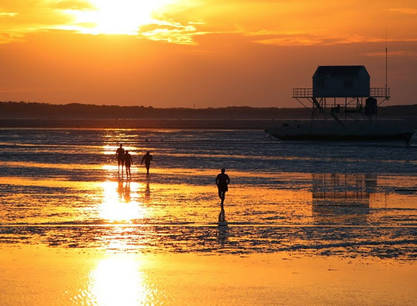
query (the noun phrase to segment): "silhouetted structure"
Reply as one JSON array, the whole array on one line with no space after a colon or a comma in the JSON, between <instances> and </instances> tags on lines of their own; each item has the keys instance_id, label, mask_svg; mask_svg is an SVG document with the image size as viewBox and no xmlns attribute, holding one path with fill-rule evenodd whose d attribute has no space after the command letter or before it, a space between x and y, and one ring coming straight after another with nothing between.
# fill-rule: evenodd
<instances>
[{"instance_id":1,"label":"silhouetted structure","mask_svg":"<svg viewBox=\"0 0 417 306\"><path fill-rule=\"evenodd\" d=\"M226 174L225 173L225 168L221 168L221 173L217 175L216 180L216 184L218 188L218 193L219 197L221 200L221 211L219 215L219 222L225 222L225 216L224 205L225 195L228 190L228 184L230 183L230 179L228 175Z\"/></svg>"},{"instance_id":2,"label":"silhouetted structure","mask_svg":"<svg viewBox=\"0 0 417 306\"><path fill-rule=\"evenodd\" d=\"M293 88L293 98L304 106L311 104L311 121L292 121L274 124L267 128L266 132L272 136L284 140L333 141L403 141L409 143L414 131L405 120L377 120L378 106L378 98L381 103L390 99L390 90L386 84L385 88L370 88L370 77L365 67L359 66L319 66L313 76L313 88Z\"/></svg>"},{"instance_id":3,"label":"silhouetted structure","mask_svg":"<svg viewBox=\"0 0 417 306\"><path fill-rule=\"evenodd\" d=\"M363 66L319 66L313 76L313 97L370 97L370 76L365 67Z\"/></svg>"},{"instance_id":4,"label":"silhouetted structure","mask_svg":"<svg viewBox=\"0 0 417 306\"><path fill-rule=\"evenodd\" d=\"M153 160L153 156L151 155L149 151L147 152L146 153L142 158L141 163L141 164L145 163L145 166L147 171L147 175L149 175L149 171L151 162Z\"/></svg>"}]
</instances>

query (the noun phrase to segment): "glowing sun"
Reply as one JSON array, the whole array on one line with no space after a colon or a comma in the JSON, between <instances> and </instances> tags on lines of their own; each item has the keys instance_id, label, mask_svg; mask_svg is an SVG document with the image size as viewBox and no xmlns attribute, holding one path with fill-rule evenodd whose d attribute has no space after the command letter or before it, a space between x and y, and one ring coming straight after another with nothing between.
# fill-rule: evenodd
<instances>
[{"instance_id":1,"label":"glowing sun","mask_svg":"<svg viewBox=\"0 0 417 306\"><path fill-rule=\"evenodd\" d=\"M109 34L132 35L136 35L140 27L144 25L160 23L152 17L155 13L174 0L88 0L91 5L91 9L85 10L79 10L70 12L75 18L76 23L82 26L81 32L91 34Z\"/></svg>"}]
</instances>

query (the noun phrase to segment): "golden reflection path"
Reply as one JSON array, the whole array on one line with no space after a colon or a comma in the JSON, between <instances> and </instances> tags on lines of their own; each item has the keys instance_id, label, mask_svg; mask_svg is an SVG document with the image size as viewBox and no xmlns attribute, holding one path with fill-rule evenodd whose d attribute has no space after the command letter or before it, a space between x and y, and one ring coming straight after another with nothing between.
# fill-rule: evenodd
<instances>
[{"instance_id":1,"label":"golden reflection path","mask_svg":"<svg viewBox=\"0 0 417 306\"><path fill-rule=\"evenodd\" d=\"M131 221L137 219L142 219L148 214L142 202L138 201L139 197L139 191L145 188L141 183L126 181L120 181L116 182L112 181L106 181L102 183L103 193L103 202L98 206L99 216L103 219L113 222L122 221Z\"/></svg>"},{"instance_id":2,"label":"golden reflection path","mask_svg":"<svg viewBox=\"0 0 417 306\"><path fill-rule=\"evenodd\" d=\"M145 281L144 276L143 267L144 263L138 255L118 253L113 253L112 250L123 250L127 248L129 244L127 240L114 238L123 233L124 229L122 226L115 225L109 236L102 237L106 244L106 255L98 261L95 267L89 274L88 296L90 304L107 306L108 305L130 305L149 304L147 301L150 295L150 291ZM102 165L103 170L106 170L108 179L101 184L103 194L102 201L98 206L98 211L100 218L113 223L122 222L131 222L134 220L143 219L148 213L140 199L139 193L146 189L144 184L127 180L123 180L120 176L118 181L109 180L114 174L116 167L108 165ZM107 145L104 150L108 150Z\"/></svg>"},{"instance_id":3,"label":"golden reflection path","mask_svg":"<svg viewBox=\"0 0 417 306\"><path fill-rule=\"evenodd\" d=\"M90 273L89 278L88 295L92 304L99 305L122 305L126 306L133 305L146 304L152 295L152 291L147 284L144 276L143 267L146 263L140 259L137 255L117 254L110 254L99 260L95 267Z\"/></svg>"},{"instance_id":4,"label":"golden reflection path","mask_svg":"<svg viewBox=\"0 0 417 306\"><path fill-rule=\"evenodd\" d=\"M102 237L106 242L106 254L103 258L99 260L94 269L90 272L89 277L88 296L91 303L95 305L101 305L105 306L109 305L130 305L149 304L148 299L151 292L146 283L144 277L143 267L144 263L138 255L114 253L110 250L122 250L128 248L128 240L114 238L125 231L123 227L115 225L110 234L111 237ZM101 183L103 195L101 204L97 205L100 218L114 223L121 222L131 222L134 220L143 219L148 213L144 206L143 202L139 201L140 193L146 189L144 184L128 180L123 180L120 176L117 181L109 180L117 170L116 166L107 165L103 165L102 169L106 171L108 179ZM103 147L105 152L110 151L107 145Z\"/></svg>"}]
</instances>

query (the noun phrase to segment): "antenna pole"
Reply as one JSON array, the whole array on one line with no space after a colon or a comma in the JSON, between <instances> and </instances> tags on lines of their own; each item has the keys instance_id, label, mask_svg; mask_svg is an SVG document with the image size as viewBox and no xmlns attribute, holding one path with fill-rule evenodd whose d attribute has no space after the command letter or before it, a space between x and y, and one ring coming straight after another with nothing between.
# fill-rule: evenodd
<instances>
[{"instance_id":1,"label":"antenna pole","mask_svg":"<svg viewBox=\"0 0 417 306\"><path fill-rule=\"evenodd\" d=\"M388 80L388 65L387 67L388 61L388 57L387 46L385 49L385 56L386 54L385 61L385 96L387 100L388 98L388 84L387 86Z\"/></svg>"}]
</instances>

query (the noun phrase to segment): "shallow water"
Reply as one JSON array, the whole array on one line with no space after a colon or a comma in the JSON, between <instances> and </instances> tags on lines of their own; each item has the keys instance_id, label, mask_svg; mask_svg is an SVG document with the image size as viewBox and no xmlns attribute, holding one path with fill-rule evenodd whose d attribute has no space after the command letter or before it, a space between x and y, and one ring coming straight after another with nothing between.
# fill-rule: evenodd
<instances>
[{"instance_id":1,"label":"shallow water","mask_svg":"<svg viewBox=\"0 0 417 306\"><path fill-rule=\"evenodd\" d=\"M93 248L118 252L151 253L251 254L289 252L304 255L320 254L326 256L395 258L412 261L417 255L417 147L414 142L408 148L404 144L306 143L281 142L266 137L262 131L228 130L121 130L55 129L2 129L0 135L0 245L41 244L58 248ZM214 180L221 167L227 168L231 182L225 203L227 226L218 226L219 201ZM126 180L117 174L114 153L119 143L123 143L133 156L132 180ZM151 151L154 157L150 176L146 176L139 162L145 151Z\"/></svg>"}]
</instances>

